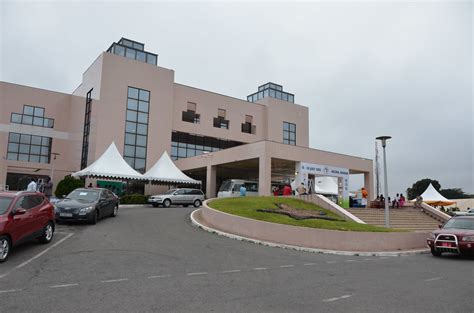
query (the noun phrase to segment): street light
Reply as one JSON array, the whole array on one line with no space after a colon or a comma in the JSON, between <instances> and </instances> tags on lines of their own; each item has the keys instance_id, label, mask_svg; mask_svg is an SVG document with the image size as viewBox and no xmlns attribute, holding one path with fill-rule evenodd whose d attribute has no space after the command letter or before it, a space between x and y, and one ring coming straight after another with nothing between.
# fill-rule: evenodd
<instances>
[{"instance_id":1,"label":"street light","mask_svg":"<svg viewBox=\"0 0 474 313\"><path fill-rule=\"evenodd\" d=\"M381 140L381 141L383 149L384 172L384 182L385 202L385 227L389 228L390 227L389 218L389 213L388 192L387 171L386 158L386 154L385 149L386 145L386 141L392 138L391 136L380 136L375 139Z\"/></svg>"}]
</instances>

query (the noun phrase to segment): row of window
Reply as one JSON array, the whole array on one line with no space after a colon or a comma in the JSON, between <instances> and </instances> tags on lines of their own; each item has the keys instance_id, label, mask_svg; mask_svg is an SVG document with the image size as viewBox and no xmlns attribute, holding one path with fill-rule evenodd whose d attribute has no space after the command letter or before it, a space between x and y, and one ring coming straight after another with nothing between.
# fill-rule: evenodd
<instances>
[{"instance_id":1,"label":"row of window","mask_svg":"<svg viewBox=\"0 0 474 313\"><path fill-rule=\"evenodd\" d=\"M296 145L296 125L292 123L287 122L283 122L283 143L285 144Z\"/></svg>"},{"instance_id":2,"label":"row of window","mask_svg":"<svg viewBox=\"0 0 474 313\"><path fill-rule=\"evenodd\" d=\"M121 56L138 61L155 65L157 64L157 55L123 45L115 43L109 48L108 52Z\"/></svg>"},{"instance_id":3,"label":"row of window","mask_svg":"<svg viewBox=\"0 0 474 313\"><path fill-rule=\"evenodd\" d=\"M173 132L171 140L171 158L174 160L200 155L206 152L218 151L224 149L233 147L243 144L240 142L228 140L205 136L196 135L187 133L179 132Z\"/></svg>"},{"instance_id":4,"label":"row of window","mask_svg":"<svg viewBox=\"0 0 474 313\"><path fill-rule=\"evenodd\" d=\"M48 137L39 136L10 132L9 137L7 151L7 159L12 160L32 162L43 163L50 163L50 156L51 152L52 138Z\"/></svg>"},{"instance_id":5,"label":"row of window","mask_svg":"<svg viewBox=\"0 0 474 313\"><path fill-rule=\"evenodd\" d=\"M81 169L87 168L88 154L89 141L90 129L91 110L92 100L92 90L94 89L90 89L86 95L86 100L85 115L84 119L83 136L82 150L81 157Z\"/></svg>"},{"instance_id":6,"label":"row of window","mask_svg":"<svg viewBox=\"0 0 474 313\"><path fill-rule=\"evenodd\" d=\"M41 127L54 128L54 119L44 117L45 111L44 107L39 107L27 105L23 105L23 113L11 113L11 117L10 121L13 123L29 125L37 126Z\"/></svg>"},{"instance_id":7,"label":"row of window","mask_svg":"<svg viewBox=\"0 0 474 313\"><path fill-rule=\"evenodd\" d=\"M248 96L247 101L251 102L255 102L262 99L266 97L270 97L289 102L294 103L294 95L286 92L281 91L274 89L266 89L264 90L263 90Z\"/></svg>"},{"instance_id":8,"label":"row of window","mask_svg":"<svg viewBox=\"0 0 474 313\"><path fill-rule=\"evenodd\" d=\"M125 127L124 158L131 167L144 174L146 168L147 141L148 128L150 92L146 90L130 87L128 87L126 116Z\"/></svg>"}]
</instances>

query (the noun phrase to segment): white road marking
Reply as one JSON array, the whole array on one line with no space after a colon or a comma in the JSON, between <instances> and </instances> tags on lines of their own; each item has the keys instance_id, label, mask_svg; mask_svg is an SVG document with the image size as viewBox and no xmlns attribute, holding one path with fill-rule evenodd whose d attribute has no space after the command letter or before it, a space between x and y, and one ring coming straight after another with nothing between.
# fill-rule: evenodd
<instances>
[{"instance_id":1,"label":"white road marking","mask_svg":"<svg viewBox=\"0 0 474 313\"><path fill-rule=\"evenodd\" d=\"M115 282L128 281L128 279L127 278L123 278L121 279L117 279L109 280L101 281L101 283L111 283Z\"/></svg>"},{"instance_id":2,"label":"white road marking","mask_svg":"<svg viewBox=\"0 0 474 313\"><path fill-rule=\"evenodd\" d=\"M295 266L293 265L282 265L278 267L282 268L290 268Z\"/></svg>"},{"instance_id":3,"label":"white road marking","mask_svg":"<svg viewBox=\"0 0 474 313\"><path fill-rule=\"evenodd\" d=\"M432 278L423 280L427 282L439 280L445 278L443 277L436 277Z\"/></svg>"},{"instance_id":4,"label":"white road marking","mask_svg":"<svg viewBox=\"0 0 474 313\"><path fill-rule=\"evenodd\" d=\"M205 272L195 272L193 273L188 273L185 275L190 276L195 276L202 275L206 275L209 273Z\"/></svg>"},{"instance_id":5,"label":"white road marking","mask_svg":"<svg viewBox=\"0 0 474 313\"><path fill-rule=\"evenodd\" d=\"M363 259L366 261L370 261L374 259L367 258Z\"/></svg>"},{"instance_id":6,"label":"white road marking","mask_svg":"<svg viewBox=\"0 0 474 313\"><path fill-rule=\"evenodd\" d=\"M78 286L80 284L76 283L71 283L73 284L69 284L55 285L49 287L51 288L61 288L74 286Z\"/></svg>"},{"instance_id":7,"label":"white road marking","mask_svg":"<svg viewBox=\"0 0 474 313\"><path fill-rule=\"evenodd\" d=\"M167 274L165 275L158 275L146 277L149 279L162 278L169 277L172 275Z\"/></svg>"},{"instance_id":8,"label":"white road marking","mask_svg":"<svg viewBox=\"0 0 474 313\"><path fill-rule=\"evenodd\" d=\"M0 290L0 294L7 293L19 292L23 290L19 289L12 289L10 290Z\"/></svg>"},{"instance_id":9,"label":"white road marking","mask_svg":"<svg viewBox=\"0 0 474 313\"><path fill-rule=\"evenodd\" d=\"M258 268L254 268L252 269L256 271L259 270L265 270L269 269L265 267L262 267Z\"/></svg>"},{"instance_id":10,"label":"white road marking","mask_svg":"<svg viewBox=\"0 0 474 313\"><path fill-rule=\"evenodd\" d=\"M226 273L234 273L241 272L241 270L226 270L228 271L224 271L220 272L225 274Z\"/></svg>"},{"instance_id":11,"label":"white road marking","mask_svg":"<svg viewBox=\"0 0 474 313\"><path fill-rule=\"evenodd\" d=\"M379 260L383 260L391 258L392 257L380 257Z\"/></svg>"},{"instance_id":12,"label":"white road marking","mask_svg":"<svg viewBox=\"0 0 474 313\"><path fill-rule=\"evenodd\" d=\"M357 262L357 260L351 259L347 260L344 262Z\"/></svg>"},{"instance_id":13,"label":"white road marking","mask_svg":"<svg viewBox=\"0 0 474 313\"><path fill-rule=\"evenodd\" d=\"M342 296L333 298L325 299L324 298L323 302L331 302L340 300L352 297L354 295L344 295Z\"/></svg>"},{"instance_id":14,"label":"white road marking","mask_svg":"<svg viewBox=\"0 0 474 313\"><path fill-rule=\"evenodd\" d=\"M309 266L316 265L316 263L306 263L302 265L306 266Z\"/></svg>"},{"instance_id":15,"label":"white road marking","mask_svg":"<svg viewBox=\"0 0 474 313\"><path fill-rule=\"evenodd\" d=\"M328 261L325 263L330 264L334 264L338 262L336 261Z\"/></svg>"},{"instance_id":16,"label":"white road marking","mask_svg":"<svg viewBox=\"0 0 474 313\"><path fill-rule=\"evenodd\" d=\"M66 237L60 240L54 244L36 255L24 262L19 265L18 265L9 271L1 275L0 274L0 279L5 277L12 273L12 272L25 266L34 260L40 257L49 251L63 242L72 236L75 233L69 233Z\"/></svg>"}]
</instances>

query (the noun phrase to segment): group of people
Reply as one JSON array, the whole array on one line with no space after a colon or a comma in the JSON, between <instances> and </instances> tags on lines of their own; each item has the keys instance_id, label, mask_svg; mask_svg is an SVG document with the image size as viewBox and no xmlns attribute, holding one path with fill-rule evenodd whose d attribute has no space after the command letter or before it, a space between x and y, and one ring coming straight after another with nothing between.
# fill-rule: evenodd
<instances>
[{"instance_id":1,"label":"group of people","mask_svg":"<svg viewBox=\"0 0 474 313\"><path fill-rule=\"evenodd\" d=\"M50 201L51 195L52 197L53 183L50 176L48 177L44 180L38 183L38 181L36 177L32 177L28 180L30 180L29 184L27 186L26 191L36 192L40 192L43 193Z\"/></svg>"},{"instance_id":2,"label":"group of people","mask_svg":"<svg viewBox=\"0 0 474 313\"><path fill-rule=\"evenodd\" d=\"M284 196L289 196L293 195L293 191L290 185L291 184L285 184L282 189L278 186L274 186L272 189L273 195L275 196L279 196L280 194ZM304 186L303 182L302 184L303 185L296 188L298 194L305 194L306 192L306 187L305 189ZM298 189L301 189L299 188L303 187L305 192L301 193L300 192Z\"/></svg>"},{"instance_id":3,"label":"group of people","mask_svg":"<svg viewBox=\"0 0 474 313\"><path fill-rule=\"evenodd\" d=\"M389 207L393 208L397 208L404 207L406 200L402 193L399 194L397 193L395 198L392 201L391 197L388 197L388 199ZM383 203L385 203L385 198L382 193L381 195L377 196L376 201Z\"/></svg>"}]
</instances>

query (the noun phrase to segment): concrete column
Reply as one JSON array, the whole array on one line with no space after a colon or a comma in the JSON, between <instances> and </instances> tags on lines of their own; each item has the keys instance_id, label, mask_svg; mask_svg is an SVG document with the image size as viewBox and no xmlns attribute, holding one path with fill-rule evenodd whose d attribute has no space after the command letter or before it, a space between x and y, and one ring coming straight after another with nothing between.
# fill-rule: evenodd
<instances>
[{"instance_id":1,"label":"concrete column","mask_svg":"<svg viewBox=\"0 0 474 313\"><path fill-rule=\"evenodd\" d=\"M271 157L263 156L262 155L259 159L259 196L270 196L271 194Z\"/></svg>"},{"instance_id":2,"label":"concrete column","mask_svg":"<svg viewBox=\"0 0 474 313\"><path fill-rule=\"evenodd\" d=\"M0 156L0 185L6 185L7 171L7 166L6 161L2 158L4 157Z\"/></svg>"},{"instance_id":3,"label":"concrete column","mask_svg":"<svg viewBox=\"0 0 474 313\"><path fill-rule=\"evenodd\" d=\"M207 199L214 198L216 197L216 166L208 165L207 164L206 177L206 195Z\"/></svg>"},{"instance_id":4,"label":"concrete column","mask_svg":"<svg viewBox=\"0 0 474 313\"><path fill-rule=\"evenodd\" d=\"M368 206L370 201L375 199L377 195L374 194L374 187L373 172L365 172L364 175L364 186L366 189L368 193Z\"/></svg>"}]
</instances>

